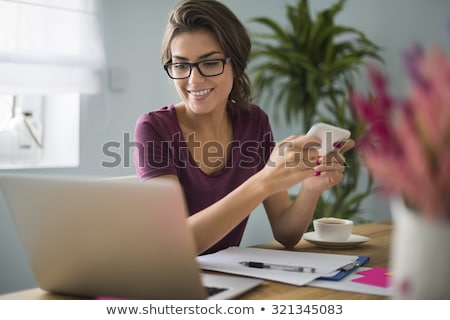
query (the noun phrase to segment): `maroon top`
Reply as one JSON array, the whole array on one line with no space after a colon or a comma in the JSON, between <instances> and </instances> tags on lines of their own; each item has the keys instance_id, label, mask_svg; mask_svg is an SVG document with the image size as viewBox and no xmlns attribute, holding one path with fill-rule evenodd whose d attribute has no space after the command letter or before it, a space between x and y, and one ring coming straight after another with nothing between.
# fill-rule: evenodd
<instances>
[{"instance_id":1,"label":"maroon top","mask_svg":"<svg viewBox=\"0 0 450 320\"><path fill-rule=\"evenodd\" d=\"M263 168L268 160L274 144L273 136L267 115L260 107L254 105L249 111L228 109L232 118L234 138L232 142L232 151L225 166L221 169L210 174L204 173L196 164L192 158L180 128L174 105L170 105L151 112L146 113L139 117L136 124L134 140L135 144L134 161L138 177L142 179L152 178L163 175L177 175L185 194L188 209L190 216L202 210L224 197L250 177ZM232 246L239 246L248 218L246 218L220 241L203 253L211 253ZM213 166L214 149L222 147L216 142L212 141L204 146L208 148L211 164Z\"/></svg>"}]
</instances>

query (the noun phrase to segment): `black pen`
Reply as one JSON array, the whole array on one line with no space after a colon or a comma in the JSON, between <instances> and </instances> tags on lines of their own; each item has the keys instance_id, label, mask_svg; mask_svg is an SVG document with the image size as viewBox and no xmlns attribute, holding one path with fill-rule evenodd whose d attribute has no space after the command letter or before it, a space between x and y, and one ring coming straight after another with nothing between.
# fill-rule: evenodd
<instances>
[{"instance_id":1,"label":"black pen","mask_svg":"<svg viewBox=\"0 0 450 320\"><path fill-rule=\"evenodd\" d=\"M238 263L241 264L241 265L252 268L267 269L280 270L284 271L299 272L311 273L315 273L316 269L314 267L300 266L296 266L286 265L267 263L251 261L243 261Z\"/></svg>"}]
</instances>

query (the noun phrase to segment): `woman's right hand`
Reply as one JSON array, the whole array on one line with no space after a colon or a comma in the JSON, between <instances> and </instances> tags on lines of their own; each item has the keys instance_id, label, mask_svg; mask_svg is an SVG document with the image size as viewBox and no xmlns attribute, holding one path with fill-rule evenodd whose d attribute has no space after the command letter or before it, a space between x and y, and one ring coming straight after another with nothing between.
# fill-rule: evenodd
<instances>
[{"instance_id":1,"label":"woman's right hand","mask_svg":"<svg viewBox=\"0 0 450 320\"><path fill-rule=\"evenodd\" d=\"M319 158L318 149L321 144L321 139L308 135L300 136L292 135L276 144L265 167L260 173L263 175L266 185L269 189L271 194L281 191L287 190L303 180L314 175L314 167L316 167Z\"/></svg>"}]
</instances>

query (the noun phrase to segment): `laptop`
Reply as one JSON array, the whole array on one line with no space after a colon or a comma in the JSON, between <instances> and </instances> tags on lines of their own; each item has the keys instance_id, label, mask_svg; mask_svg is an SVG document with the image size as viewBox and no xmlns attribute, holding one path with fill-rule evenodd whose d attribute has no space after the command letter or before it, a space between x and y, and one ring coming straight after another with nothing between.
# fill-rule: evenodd
<instances>
[{"instance_id":1,"label":"laptop","mask_svg":"<svg viewBox=\"0 0 450 320\"><path fill-rule=\"evenodd\" d=\"M54 293L89 298L108 297L128 299L174 300L179 299L232 299L259 285L263 280L253 278L201 272L196 261L195 245L186 223L187 211L181 187L177 182L166 179L154 179L144 182L131 180L29 175L2 175L0 179L0 186L21 240L37 285L43 290Z\"/></svg>"}]
</instances>

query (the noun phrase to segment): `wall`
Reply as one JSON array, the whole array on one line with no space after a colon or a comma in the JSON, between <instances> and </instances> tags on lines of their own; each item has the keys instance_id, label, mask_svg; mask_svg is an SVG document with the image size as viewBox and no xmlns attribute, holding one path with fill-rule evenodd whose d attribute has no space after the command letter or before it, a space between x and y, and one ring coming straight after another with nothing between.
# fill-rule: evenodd
<instances>
[{"instance_id":1,"label":"wall","mask_svg":"<svg viewBox=\"0 0 450 320\"><path fill-rule=\"evenodd\" d=\"M132 134L136 118L142 113L179 100L176 93L160 64L160 43L168 13L177 1L173 0L156 1L150 0L104 0L104 33L109 72L105 74L105 83L106 93L100 96L84 98L81 105L80 164L78 168L39 170L38 173L107 176L115 176L133 174L134 170L129 160L129 148L124 141L125 134ZM366 33L369 38L384 48L383 56L395 90L401 91L403 87L403 73L399 55L400 51L410 45L415 40L425 44L440 43L450 52L449 39L450 35L447 25L449 21L450 3L446 0L423 1L419 0L349 0L345 10L339 17L338 22L355 27ZM6 205L0 195L0 294L35 286L30 270L7 209ZM296 1L254 0L223 0L243 20L251 31L257 27L249 21L251 17L267 15L280 21L284 20L284 4ZM263 209L259 206L251 216L249 227L244 237L243 245L273 240ZM102 146L109 141L121 142L123 161L119 166L112 168L102 167L102 161L111 161L102 152ZM372 196L364 205L368 217L375 220L383 220L389 218L389 209L386 202ZM279 139L299 130L281 123L273 126L275 137ZM315 1L311 2L312 10L316 11L335 2L329 0ZM36 170L28 170L24 172L37 172Z\"/></svg>"}]
</instances>

